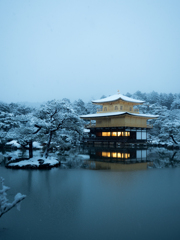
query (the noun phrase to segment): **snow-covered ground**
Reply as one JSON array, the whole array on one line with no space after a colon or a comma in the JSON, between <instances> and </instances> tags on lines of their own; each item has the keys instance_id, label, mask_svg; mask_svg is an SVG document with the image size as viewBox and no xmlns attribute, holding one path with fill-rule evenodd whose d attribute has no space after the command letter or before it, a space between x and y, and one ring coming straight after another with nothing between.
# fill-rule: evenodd
<instances>
[{"instance_id":1,"label":"snow-covered ground","mask_svg":"<svg viewBox=\"0 0 180 240\"><path fill-rule=\"evenodd\" d=\"M9 146L17 148L22 148L20 144L15 140L13 140L11 141L6 143L6 146ZM41 144L38 142L34 141L33 144L33 148L35 149L39 149L43 148Z\"/></svg>"},{"instance_id":2,"label":"snow-covered ground","mask_svg":"<svg viewBox=\"0 0 180 240\"><path fill-rule=\"evenodd\" d=\"M12 162L7 165L8 168L51 168L57 166L61 165L60 164L60 162L54 157L42 158L44 157L34 157L27 160L23 160L18 162Z\"/></svg>"}]
</instances>

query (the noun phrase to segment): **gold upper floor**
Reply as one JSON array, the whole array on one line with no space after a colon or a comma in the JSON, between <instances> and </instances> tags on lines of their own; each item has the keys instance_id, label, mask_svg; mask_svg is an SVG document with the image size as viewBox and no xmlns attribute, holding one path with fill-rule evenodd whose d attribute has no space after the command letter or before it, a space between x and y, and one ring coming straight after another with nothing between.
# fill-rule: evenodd
<instances>
[{"instance_id":1,"label":"gold upper floor","mask_svg":"<svg viewBox=\"0 0 180 240\"><path fill-rule=\"evenodd\" d=\"M139 109L134 109L134 106L135 104L123 101L116 101L118 102L110 103L106 103L102 104L102 109L97 109L97 113L101 113L114 112L127 112L139 114Z\"/></svg>"}]
</instances>

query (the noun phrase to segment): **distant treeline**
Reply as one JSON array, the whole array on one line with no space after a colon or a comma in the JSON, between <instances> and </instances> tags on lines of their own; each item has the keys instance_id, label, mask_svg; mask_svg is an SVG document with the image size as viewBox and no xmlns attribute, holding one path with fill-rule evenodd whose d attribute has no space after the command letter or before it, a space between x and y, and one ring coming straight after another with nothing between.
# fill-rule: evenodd
<instances>
[{"instance_id":1,"label":"distant treeline","mask_svg":"<svg viewBox=\"0 0 180 240\"><path fill-rule=\"evenodd\" d=\"M158 119L148 120L153 127L149 132L149 136L156 142L162 142L170 144L173 143L172 136L180 145L180 94L164 93L158 93L154 91L150 93L143 93L140 91L138 91L133 94L128 93L124 95L132 98L142 100L146 103L138 106L140 113L159 115ZM47 126L45 126L49 132L48 126L50 126L46 116L42 118L37 119L38 114L44 109L43 105L37 108L33 108L25 105L14 103L7 104L7 103L0 102L0 144L9 141L13 139L17 139L17 133L19 134L21 130L25 129L27 133L34 132L29 130L30 128L28 124L32 123L33 128L33 119L36 118L37 122L34 126L38 125L40 121L47 121ZM69 113L71 110L71 118L76 117L78 123L80 128L83 128L86 121L80 120L79 116L86 114L96 113L98 108L101 108L101 106L95 105L90 101L85 103L81 98L71 103L69 99L65 98L61 100L55 100L47 102L44 106L49 106L49 104L56 103L59 107L63 106L65 110L59 111L59 115L57 118L57 123L61 117L63 120ZM76 132L78 131L75 129L69 129L69 133L63 129L67 128L66 124L60 128L58 134L55 135L59 136L54 141L59 142L64 146L64 142L71 143L78 141L71 138L77 134L71 132L72 130ZM54 104L50 109L56 113ZM41 129L43 124L38 128ZM11 135L15 134L16 138ZM18 138L22 140L22 136ZM27 137L27 134L22 135ZM100 98L106 97L105 95ZM77 127L74 124L73 127ZM47 115L49 112L47 110Z\"/></svg>"},{"instance_id":2,"label":"distant treeline","mask_svg":"<svg viewBox=\"0 0 180 240\"><path fill-rule=\"evenodd\" d=\"M151 104L155 104L155 103L160 105L165 106L170 110L171 109L180 109L180 93L176 94L168 93L158 93L154 91L150 93L143 93L140 91L138 91L133 94L127 93L126 96L141 100L143 100L148 103Z\"/></svg>"}]
</instances>

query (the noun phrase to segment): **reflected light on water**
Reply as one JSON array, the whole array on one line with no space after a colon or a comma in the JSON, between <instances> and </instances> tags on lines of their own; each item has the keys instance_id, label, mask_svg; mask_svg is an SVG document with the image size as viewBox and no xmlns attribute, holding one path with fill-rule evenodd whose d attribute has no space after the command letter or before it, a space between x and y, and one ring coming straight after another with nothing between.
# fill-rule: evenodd
<instances>
[{"instance_id":1,"label":"reflected light on water","mask_svg":"<svg viewBox=\"0 0 180 240\"><path fill-rule=\"evenodd\" d=\"M149 167L151 163L147 162L139 163L133 163L129 164L121 163L103 162L97 161L85 161L85 164L90 168L88 169L99 170L107 170L124 171L131 171L140 170L144 170L148 169L148 165Z\"/></svg>"}]
</instances>

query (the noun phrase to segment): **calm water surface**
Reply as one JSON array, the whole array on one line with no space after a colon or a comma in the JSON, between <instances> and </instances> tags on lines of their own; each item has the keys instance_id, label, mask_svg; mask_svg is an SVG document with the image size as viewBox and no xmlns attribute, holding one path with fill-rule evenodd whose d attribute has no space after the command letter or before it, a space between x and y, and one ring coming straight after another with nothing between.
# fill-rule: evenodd
<instances>
[{"instance_id":1,"label":"calm water surface","mask_svg":"<svg viewBox=\"0 0 180 240\"><path fill-rule=\"evenodd\" d=\"M91 239L116 239L154 239L174 239L180 239L180 168L154 169L150 169L131 171L112 171L104 170L98 171L86 169L65 169L57 168L49 170L13 170L0 167L0 175L5 178L5 184L11 187L9 194L10 199L18 192L26 194L27 198L21 203L21 211L18 211L14 208L0 218L0 240L25 239L44 239L60 239L65 240L76 239L80 240Z\"/></svg>"}]
</instances>

